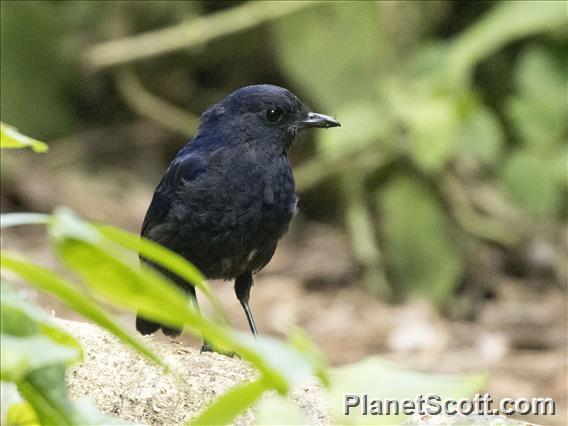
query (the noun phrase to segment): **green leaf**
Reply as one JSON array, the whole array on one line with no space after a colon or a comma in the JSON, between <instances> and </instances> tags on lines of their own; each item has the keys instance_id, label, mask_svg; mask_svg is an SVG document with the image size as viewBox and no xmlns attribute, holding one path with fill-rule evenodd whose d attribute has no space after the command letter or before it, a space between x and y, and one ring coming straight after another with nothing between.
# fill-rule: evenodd
<instances>
[{"instance_id":1,"label":"green leaf","mask_svg":"<svg viewBox=\"0 0 568 426\"><path fill-rule=\"evenodd\" d=\"M82 359L82 349L76 340L67 333L51 324L49 317L42 311L7 288L5 284L1 288L2 293L1 308L2 315L1 380L14 382L21 394L29 404L21 404L6 413L6 418L28 420L37 417L40 424L74 425L79 424L107 424L114 421L92 409L86 410L84 406L76 406L68 400L65 378L65 366Z\"/></svg>"},{"instance_id":2,"label":"green leaf","mask_svg":"<svg viewBox=\"0 0 568 426\"><path fill-rule=\"evenodd\" d=\"M418 165L427 172L436 172L441 170L454 153L456 148L455 139L458 130L459 120L457 106L450 97L434 97L416 102L413 106L409 106L407 123L410 133L411 154Z\"/></svg>"},{"instance_id":3,"label":"green leaf","mask_svg":"<svg viewBox=\"0 0 568 426\"><path fill-rule=\"evenodd\" d=\"M70 335L51 323L51 319L35 306L24 299L18 296L8 289L7 285L2 285L1 294L2 294L1 311L1 329L2 335L8 335L16 337L27 337L37 335L41 335L47 337L53 342L77 349L81 354L81 348L78 342Z\"/></svg>"},{"instance_id":4,"label":"green leaf","mask_svg":"<svg viewBox=\"0 0 568 426\"><path fill-rule=\"evenodd\" d=\"M33 213L6 213L0 215L0 228L6 228L16 226L25 225L42 224L46 224L50 221L50 216L45 214Z\"/></svg>"},{"instance_id":5,"label":"green leaf","mask_svg":"<svg viewBox=\"0 0 568 426\"><path fill-rule=\"evenodd\" d=\"M530 146L533 152L539 152L550 155L557 148L565 145L565 136L568 131L566 117L568 113L568 102L566 102L566 94L568 90L568 83L562 70L566 70L566 64L558 60L543 48L530 47L523 52L519 60L515 73L516 94L507 101L506 111L515 128L516 134L523 143Z\"/></svg>"},{"instance_id":6,"label":"green leaf","mask_svg":"<svg viewBox=\"0 0 568 426\"><path fill-rule=\"evenodd\" d=\"M551 216L558 211L562 198L561 187L557 178L557 171L550 165L554 164L552 158L548 159L542 158L536 153L524 148L524 150L518 150L510 155L502 171L501 179L512 198L518 205L534 216L539 217Z\"/></svg>"},{"instance_id":7,"label":"green leaf","mask_svg":"<svg viewBox=\"0 0 568 426\"><path fill-rule=\"evenodd\" d=\"M278 396L271 396L263 399L258 405L255 410L256 413L255 418L257 425L307 425L311 423L300 410L297 405L291 402L290 399Z\"/></svg>"},{"instance_id":8,"label":"green leaf","mask_svg":"<svg viewBox=\"0 0 568 426\"><path fill-rule=\"evenodd\" d=\"M45 143L26 136L20 133L14 128L3 123L0 123L0 149L19 148L31 148L35 152L42 153L48 151L48 147Z\"/></svg>"},{"instance_id":9,"label":"green leaf","mask_svg":"<svg viewBox=\"0 0 568 426\"><path fill-rule=\"evenodd\" d=\"M482 389L486 382L485 374L438 374L424 373L407 369L401 366L385 361L378 357L372 357L356 363L335 369L332 374L333 384L328 400L328 404L338 424L354 424L358 425L371 424L393 425L400 424L405 420L403 415L398 416L390 415L361 415L361 406L349 410L350 415L345 415L345 397L348 394L360 396L367 394L369 399L394 399L400 401L404 399L416 400L417 395L425 396L432 394L438 395L443 399L457 399L471 397Z\"/></svg>"},{"instance_id":10,"label":"green leaf","mask_svg":"<svg viewBox=\"0 0 568 426\"><path fill-rule=\"evenodd\" d=\"M137 252L145 258L175 273L201 290L216 310L215 312L222 321L227 321L222 305L201 273L198 269L181 256L150 240L144 239L117 228L106 225L100 225L96 227L102 234L110 240L126 248Z\"/></svg>"},{"instance_id":11,"label":"green leaf","mask_svg":"<svg viewBox=\"0 0 568 426\"><path fill-rule=\"evenodd\" d=\"M24 405L29 407L29 404L24 401L18 392L15 384L10 382L0 381L0 424L9 426L38 424L38 422L33 423L26 421L31 417L26 413L24 408L20 408L20 406ZM35 414L30 406L34 418L35 418ZM14 408L12 416L11 416L10 411Z\"/></svg>"},{"instance_id":12,"label":"green leaf","mask_svg":"<svg viewBox=\"0 0 568 426\"><path fill-rule=\"evenodd\" d=\"M376 103L368 101L363 101L356 103L352 103L340 108L336 113L342 123L342 127L334 128L333 131L318 132L318 150L326 160L334 160L348 156L375 144L385 138L389 131L388 115L382 112Z\"/></svg>"},{"instance_id":13,"label":"green leaf","mask_svg":"<svg viewBox=\"0 0 568 426\"><path fill-rule=\"evenodd\" d=\"M290 346L298 351L309 360L314 370L315 376L317 376L325 386L329 386L330 382L327 372L329 364L327 358L310 338L304 330L298 327L292 327L287 334L287 340Z\"/></svg>"},{"instance_id":14,"label":"green leaf","mask_svg":"<svg viewBox=\"0 0 568 426\"><path fill-rule=\"evenodd\" d=\"M238 385L228 391L210 405L198 416L190 421L189 425L223 425L230 424L236 416L242 413L256 401L270 386L269 384L262 379Z\"/></svg>"},{"instance_id":15,"label":"green leaf","mask_svg":"<svg viewBox=\"0 0 568 426\"><path fill-rule=\"evenodd\" d=\"M521 96L531 100L552 112L556 111L558 115L565 117L568 107L566 100L566 88L568 84L565 71L566 67L566 63L558 60L549 52L543 48L535 47L529 47L523 51L515 71L515 84Z\"/></svg>"},{"instance_id":16,"label":"green leaf","mask_svg":"<svg viewBox=\"0 0 568 426\"><path fill-rule=\"evenodd\" d=\"M1 374L2 380L17 382L34 370L46 365L69 362L81 359L82 355L81 347L73 337L51 324L51 320L39 309L15 293L4 284L1 288L1 330L2 342L1 349L2 353Z\"/></svg>"},{"instance_id":17,"label":"green leaf","mask_svg":"<svg viewBox=\"0 0 568 426\"><path fill-rule=\"evenodd\" d=\"M17 382L34 370L44 366L60 363L68 363L80 359L80 351L75 348L56 343L48 337L39 335L24 337L17 337L3 334L2 339L1 354L2 358L1 373L2 380L8 381Z\"/></svg>"},{"instance_id":18,"label":"green leaf","mask_svg":"<svg viewBox=\"0 0 568 426\"><path fill-rule=\"evenodd\" d=\"M515 136L517 136L519 141L526 145L536 153L549 153L556 147L566 142L562 140L563 134L566 130L563 122L556 113L552 114L542 108L538 105L525 98L517 97L511 97L506 104L506 111L514 127Z\"/></svg>"},{"instance_id":19,"label":"green leaf","mask_svg":"<svg viewBox=\"0 0 568 426\"><path fill-rule=\"evenodd\" d=\"M273 34L279 60L287 75L319 105L329 109L345 103L374 97L374 91L370 89L374 86L381 52L389 46L381 35L380 9L375 2L361 2L355 7L347 2L328 2L281 19L272 26Z\"/></svg>"},{"instance_id":20,"label":"green leaf","mask_svg":"<svg viewBox=\"0 0 568 426\"><path fill-rule=\"evenodd\" d=\"M502 127L499 121L493 112L484 106L480 106L475 108L467 117L459 130L458 141L463 150L474 156L484 165L494 167L501 161L501 157L503 146L505 139Z\"/></svg>"},{"instance_id":21,"label":"green leaf","mask_svg":"<svg viewBox=\"0 0 568 426\"><path fill-rule=\"evenodd\" d=\"M56 274L44 268L19 259L13 256L3 252L1 258L2 269L8 269L18 274L32 286L53 296L84 317L91 320L114 335L140 353L152 361L166 368L162 360L151 351L147 346L124 329L114 320L97 304L91 298L75 288L74 285L57 276Z\"/></svg>"},{"instance_id":22,"label":"green leaf","mask_svg":"<svg viewBox=\"0 0 568 426\"><path fill-rule=\"evenodd\" d=\"M67 241L82 240L88 243L94 243L99 249L101 255L105 256L106 251L115 251L111 243L115 243L144 257L172 271L197 287L204 293L215 309L216 319L222 322L227 322L222 306L200 272L192 265L179 255L150 240L143 239L138 236L107 225L94 226L81 220L72 210L65 208L59 208L54 213L54 219L50 229L50 233L56 241ZM185 303L186 295L176 286L171 287L168 283L165 295L171 295L172 289L179 296L183 296ZM112 255L106 259L113 262ZM153 292L160 291L152 289Z\"/></svg>"},{"instance_id":23,"label":"green leaf","mask_svg":"<svg viewBox=\"0 0 568 426\"><path fill-rule=\"evenodd\" d=\"M106 303L140 312L144 316L158 321L173 327L183 327L184 323L200 324L205 325L198 311L189 302L189 297L183 291L149 268L138 269L119 260L113 255L96 245L80 240L68 238L55 240L57 252L67 267L77 272L85 284L96 294L103 297Z\"/></svg>"},{"instance_id":24,"label":"green leaf","mask_svg":"<svg viewBox=\"0 0 568 426\"><path fill-rule=\"evenodd\" d=\"M391 272L395 288L400 288L402 294L418 295L439 303L447 302L458 284L462 271L462 258L459 248L452 239L450 222L435 195L422 181L409 177L397 176L379 192L379 200L382 214L385 249L390 260Z\"/></svg>"},{"instance_id":25,"label":"green leaf","mask_svg":"<svg viewBox=\"0 0 568 426\"><path fill-rule=\"evenodd\" d=\"M428 173L436 173L442 170L455 152L457 147L457 136L461 123L459 103L459 98L452 94L440 92L434 75L428 75L415 81L406 81L402 79L384 79L382 85L386 101L400 123L408 131L408 144L411 157L419 167Z\"/></svg>"},{"instance_id":26,"label":"green leaf","mask_svg":"<svg viewBox=\"0 0 568 426\"><path fill-rule=\"evenodd\" d=\"M15 404L11 405L8 409L6 419L2 424L6 424L8 426L34 426L40 424L37 415L34 410L31 404L27 402L22 402Z\"/></svg>"},{"instance_id":27,"label":"green leaf","mask_svg":"<svg viewBox=\"0 0 568 426\"><path fill-rule=\"evenodd\" d=\"M65 366L62 364L53 364L31 372L25 378L17 383L19 391L25 399L31 404L39 419L41 424L73 425L78 424L88 424L87 419L80 418L73 405L68 398L65 380Z\"/></svg>"},{"instance_id":28,"label":"green leaf","mask_svg":"<svg viewBox=\"0 0 568 426\"><path fill-rule=\"evenodd\" d=\"M254 340L249 334L235 333L233 338L235 342L235 350L238 354L247 359L263 372L265 380L270 383L272 388L282 394L286 393L314 375L318 375L325 378L325 372L322 372L320 361L317 355L307 355L305 350L300 351L271 336L260 336Z\"/></svg>"},{"instance_id":29,"label":"green leaf","mask_svg":"<svg viewBox=\"0 0 568 426\"><path fill-rule=\"evenodd\" d=\"M14 306L10 306L4 301L2 302L1 319L1 333L21 337L31 336L39 333L39 327L36 321L29 317L26 313ZM1 288L4 289L4 283ZM2 295L4 296L4 291L2 291Z\"/></svg>"}]
</instances>

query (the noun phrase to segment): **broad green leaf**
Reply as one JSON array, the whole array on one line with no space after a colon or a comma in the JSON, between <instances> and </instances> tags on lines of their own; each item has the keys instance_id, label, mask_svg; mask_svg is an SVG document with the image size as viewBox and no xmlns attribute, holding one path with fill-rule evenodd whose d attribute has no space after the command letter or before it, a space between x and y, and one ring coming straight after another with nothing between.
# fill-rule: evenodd
<instances>
[{"instance_id":1,"label":"broad green leaf","mask_svg":"<svg viewBox=\"0 0 568 426\"><path fill-rule=\"evenodd\" d=\"M37 335L25 337L18 337L2 334L1 357L2 357L1 370L1 379L7 381L17 382L32 371L45 366L60 363L69 363L80 358L80 351L75 348L56 343L48 337L41 335Z\"/></svg>"},{"instance_id":2,"label":"broad green leaf","mask_svg":"<svg viewBox=\"0 0 568 426\"><path fill-rule=\"evenodd\" d=\"M81 352L81 348L79 344L72 336L53 324L51 318L35 306L26 300L18 296L11 291L7 291L7 287L4 283L1 290L2 294L1 311L1 331L3 335L10 335L16 337L27 337L37 335L42 335L49 338L55 343L74 348Z\"/></svg>"},{"instance_id":3,"label":"broad green leaf","mask_svg":"<svg viewBox=\"0 0 568 426\"><path fill-rule=\"evenodd\" d=\"M52 217L53 218L50 222L49 233L55 243L66 239L72 239L89 242L88 243L102 245L106 243L105 239L99 231L91 224L84 221L76 215L74 211L65 207L60 207L55 210Z\"/></svg>"},{"instance_id":4,"label":"broad green leaf","mask_svg":"<svg viewBox=\"0 0 568 426\"><path fill-rule=\"evenodd\" d=\"M561 186L558 181L552 160L542 158L536 153L526 149L512 153L504 166L501 177L506 188L514 201L521 207L534 216L540 217L553 215L558 211L562 198Z\"/></svg>"},{"instance_id":5,"label":"broad green leaf","mask_svg":"<svg viewBox=\"0 0 568 426\"><path fill-rule=\"evenodd\" d=\"M223 308L203 276L196 268L179 255L150 240L143 239L138 236L107 225L92 225L82 220L71 210L67 208L58 208L54 213L52 226L49 231L56 241L67 238L83 240L96 244L106 251L113 250L112 243L116 244L143 256L152 261L172 271L194 285L202 291L215 309L216 319L222 322L227 322ZM179 292L179 287L174 287L177 293L184 294Z\"/></svg>"},{"instance_id":6,"label":"broad green leaf","mask_svg":"<svg viewBox=\"0 0 568 426\"><path fill-rule=\"evenodd\" d=\"M29 404L21 404L6 413L6 418L26 420L37 418L41 424L107 424L114 423L113 419L106 417L92 407L87 410L85 404L75 405L68 400L65 378L65 366L82 359L82 349L76 340L71 336L52 324L48 316L39 309L9 289L3 284L1 289L2 293L1 376L2 380L14 382L21 394Z\"/></svg>"},{"instance_id":7,"label":"broad green leaf","mask_svg":"<svg viewBox=\"0 0 568 426\"><path fill-rule=\"evenodd\" d=\"M168 325L175 327L182 327L185 322L196 323L202 323L201 316L189 301L189 296L157 273L147 268L139 269L125 263L98 246L84 241L66 238L55 241L57 252L66 266L78 273L84 283L97 295L103 297L106 302L115 306L139 312L147 318L153 318Z\"/></svg>"},{"instance_id":8,"label":"broad green leaf","mask_svg":"<svg viewBox=\"0 0 568 426\"><path fill-rule=\"evenodd\" d=\"M20 133L14 128L3 123L0 123L0 149L19 148L31 148L35 152L42 153L48 151L48 147L45 143L26 136Z\"/></svg>"},{"instance_id":9,"label":"broad green leaf","mask_svg":"<svg viewBox=\"0 0 568 426\"><path fill-rule=\"evenodd\" d=\"M24 401L18 392L15 384L10 382L0 381L0 424L4 425L15 426L19 424L31 426L31 422L25 422L29 417L23 408L18 408L22 405L29 405ZM13 406L15 415L11 418L15 419L10 421L10 411ZM20 418L21 423L17 422ZM37 420L34 424L38 424Z\"/></svg>"},{"instance_id":10,"label":"broad green leaf","mask_svg":"<svg viewBox=\"0 0 568 426\"><path fill-rule=\"evenodd\" d=\"M238 385L228 391L210 405L198 416L190 421L189 425L220 425L218 426L229 424L240 414L244 412L249 407L271 386L261 379Z\"/></svg>"},{"instance_id":11,"label":"broad green leaf","mask_svg":"<svg viewBox=\"0 0 568 426\"><path fill-rule=\"evenodd\" d=\"M201 290L216 310L215 313L224 321L226 321L223 307L200 271L191 264L184 258L176 253L171 251L156 243L111 226L105 225L100 225L96 227L102 234L110 240L126 248L137 252L144 257L175 273Z\"/></svg>"},{"instance_id":12,"label":"broad green leaf","mask_svg":"<svg viewBox=\"0 0 568 426\"><path fill-rule=\"evenodd\" d=\"M416 102L413 106L409 106L409 115L407 123L410 133L411 154L416 163L427 172L437 172L443 168L454 152L456 147L455 140L459 125L458 108L451 97L435 97Z\"/></svg>"},{"instance_id":13,"label":"broad green leaf","mask_svg":"<svg viewBox=\"0 0 568 426\"><path fill-rule=\"evenodd\" d=\"M47 224L50 219L50 215L35 213L6 213L0 215L0 228L6 228L10 227L23 225L42 224Z\"/></svg>"},{"instance_id":14,"label":"broad green leaf","mask_svg":"<svg viewBox=\"0 0 568 426\"><path fill-rule=\"evenodd\" d=\"M563 121L559 115L555 113L552 114L542 108L537 104L526 98L514 96L507 101L506 106L506 112L514 127L514 132L518 140L529 147L536 154L542 153L547 154L557 146L566 142L562 140L565 129Z\"/></svg>"},{"instance_id":15,"label":"broad green leaf","mask_svg":"<svg viewBox=\"0 0 568 426\"><path fill-rule=\"evenodd\" d=\"M369 101L362 101L357 103L353 103L341 108L337 112L337 116L342 123L342 127L335 128L331 131L318 132L318 150L326 160L335 160L360 151L386 139L385 136L389 133L388 124L388 115L380 109L378 105Z\"/></svg>"},{"instance_id":16,"label":"broad green leaf","mask_svg":"<svg viewBox=\"0 0 568 426\"><path fill-rule=\"evenodd\" d=\"M382 51L388 47L381 33L380 7L374 2L361 2L355 7L348 2L329 2L280 19L272 27L279 61L289 77L319 105L330 110L348 102L372 98L374 94L373 88Z\"/></svg>"},{"instance_id":17,"label":"broad green leaf","mask_svg":"<svg viewBox=\"0 0 568 426\"><path fill-rule=\"evenodd\" d=\"M379 193L379 202L383 224L384 243L386 254L390 260L391 272L395 287L400 288L402 294L418 295L439 303L447 302L458 284L462 271L462 258L459 248L452 239L450 222L435 195L423 182L410 177L396 176Z\"/></svg>"},{"instance_id":18,"label":"broad green leaf","mask_svg":"<svg viewBox=\"0 0 568 426\"><path fill-rule=\"evenodd\" d=\"M241 356L241 351L245 351L242 356L250 361L265 374L265 379L271 382L272 388L283 394L287 393L292 388L299 385L314 375L319 375L325 382L326 378L325 371L322 371L320 360L317 355L307 355L306 350L300 351L294 348L280 340L269 336L260 336L255 339L251 336L247 334L237 333L234 338L237 348L236 352Z\"/></svg>"},{"instance_id":19,"label":"broad green leaf","mask_svg":"<svg viewBox=\"0 0 568 426\"><path fill-rule=\"evenodd\" d=\"M309 360L316 376L319 377L322 382L325 386L329 386L329 378L327 374L328 366L328 361L326 357L311 339L304 330L298 327L292 327L287 334L287 340L290 346L294 348Z\"/></svg>"},{"instance_id":20,"label":"broad green leaf","mask_svg":"<svg viewBox=\"0 0 568 426\"><path fill-rule=\"evenodd\" d=\"M544 49L535 47L526 49L522 54L515 70L515 83L517 90L515 95L509 99L506 105L506 111L515 128L516 133L523 144L530 145L534 152L549 154L559 146L565 146L565 137L568 131L566 118L568 114L568 103L565 96L568 91L568 81L562 71L566 69L566 62L562 63Z\"/></svg>"},{"instance_id":21,"label":"broad green leaf","mask_svg":"<svg viewBox=\"0 0 568 426\"><path fill-rule=\"evenodd\" d=\"M0 324L2 333L18 337L24 337L38 334L40 329L38 323L32 319L24 312L16 307L8 305L4 299L2 302L1 318L1 322ZM4 297L4 292L1 293Z\"/></svg>"},{"instance_id":22,"label":"broad green leaf","mask_svg":"<svg viewBox=\"0 0 568 426\"><path fill-rule=\"evenodd\" d=\"M67 402L58 405L57 400L49 396L49 391L54 389L59 386L52 381L49 384L53 387L45 389L43 385L38 389L35 385L27 380L23 380L18 383L18 390L22 395L30 404L39 418L39 424L64 426L69 425L74 425L73 416L73 407ZM46 368L39 372L50 375ZM58 379L64 382L64 376Z\"/></svg>"},{"instance_id":23,"label":"broad green leaf","mask_svg":"<svg viewBox=\"0 0 568 426\"><path fill-rule=\"evenodd\" d=\"M467 152L475 157L484 165L494 167L499 163L505 139L502 127L499 121L494 113L486 107L481 106L475 108L467 117L463 123L457 135L459 145Z\"/></svg>"},{"instance_id":24,"label":"broad green leaf","mask_svg":"<svg viewBox=\"0 0 568 426\"><path fill-rule=\"evenodd\" d=\"M459 99L451 93L440 92L435 76L428 76L407 82L403 79L383 79L383 92L387 103L401 124L408 132L408 147L411 157L419 167L428 173L436 173L442 170L457 148L457 136L461 122Z\"/></svg>"},{"instance_id":25,"label":"broad green leaf","mask_svg":"<svg viewBox=\"0 0 568 426\"><path fill-rule=\"evenodd\" d=\"M1 262L2 268L10 270L18 274L32 286L53 296L71 308L76 312L86 318L92 321L113 334L125 343L146 357L159 365L166 367L161 359L154 354L147 346L124 329L114 320L97 304L91 298L75 288L74 285L57 276L56 274L44 268L19 259L6 253L2 253Z\"/></svg>"},{"instance_id":26,"label":"broad green leaf","mask_svg":"<svg viewBox=\"0 0 568 426\"><path fill-rule=\"evenodd\" d=\"M532 100L536 103L547 109L551 112L556 111L558 115L565 115L568 109L568 104L566 100L566 91L568 83L565 72L566 68L566 60L562 61L557 59L549 52L543 48L533 47L528 47L522 54L515 70L515 84L521 96Z\"/></svg>"},{"instance_id":27,"label":"broad green leaf","mask_svg":"<svg viewBox=\"0 0 568 426\"><path fill-rule=\"evenodd\" d=\"M392 425L401 424L405 419L403 415L398 416L390 415L362 415L362 395L367 394L369 399L392 399L400 401L404 399L416 400L418 395L426 396L434 394L438 395L443 399L458 399L467 397L471 398L482 389L486 382L486 376L480 373L472 374L436 374L414 371L386 361L378 357L372 357L353 364L337 368L332 372L333 384L328 399L328 403L337 424L354 424L358 425L371 424ZM349 415L345 415L345 399L347 394L359 396L360 400L359 406L349 409Z\"/></svg>"},{"instance_id":28,"label":"broad green leaf","mask_svg":"<svg viewBox=\"0 0 568 426\"><path fill-rule=\"evenodd\" d=\"M13 404L9 407L8 407L6 419L1 423L9 426L35 426L40 424L37 415L34 410L31 404L27 402L21 402L19 403Z\"/></svg>"},{"instance_id":29,"label":"broad green leaf","mask_svg":"<svg viewBox=\"0 0 568 426\"><path fill-rule=\"evenodd\" d=\"M297 405L293 403L290 399L279 396L266 396L255 408L255 419L257 425L307 425L311 423L300 410Z\"/></svg>"},{"instance_id":30,"label":"broad green leaf","mask_svg":"<svg viewBox=\"0 0 568 426\"><path fill-rule=\"evenodd\" d=\"M89 424L90 422L79 414L73 404L69 399L65 379L65 364L52 364L43 368L32 371L22 380L17 383L18 389L24 398L31 404L39 419L41 424L73 425L80 424Z\"/></svg>"},{"instance_id":31,"label":"broad green leaf","mask_svg":"<svg viewBox=\"0 0 568 426\"><path fill-rule=\"evenodd\" d=\"M2 380L17 382L34 370L43 366L61 363L68 363L82 358L81 347L73 337L51 324L51 320L42 311L7 288L6 285L2 285L1 313L2 317L1 329L2 343L1 347L2 351Z\"/></svg>"},{"instance_id":32,"label":"broad green leaf","mask_svg":"<svg viewBox=\"0 0 568 426\"><path fill-rule=\"evenodd\" d=\"M32 406L27 402L23 402L14 404L8 408L7 416L6 421L2 423L8 426L35 426L40 424L37 416Z\"/></svg>"}]
</instances>

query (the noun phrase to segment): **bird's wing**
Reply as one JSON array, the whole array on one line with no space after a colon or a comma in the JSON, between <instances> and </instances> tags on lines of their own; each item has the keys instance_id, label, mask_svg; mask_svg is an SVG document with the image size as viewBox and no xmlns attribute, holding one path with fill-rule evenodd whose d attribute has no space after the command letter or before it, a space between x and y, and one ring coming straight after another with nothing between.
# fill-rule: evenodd
<instances>
[{"instance_id":1,"label":"bird's wing","mask_svg":"<svg viewBox=\"0 0 568 426\"><path fill-rule=\"evenodd\" d=\"M141 235L146 237L154 227L160 225L166 218L177 196L179 188L184 182L192 181L205 171L205 166L203 158L190 149L190 143L179 152L166 171L155 191L150 205L147 212L142 226Z\"/></svg>"}]
</instances>

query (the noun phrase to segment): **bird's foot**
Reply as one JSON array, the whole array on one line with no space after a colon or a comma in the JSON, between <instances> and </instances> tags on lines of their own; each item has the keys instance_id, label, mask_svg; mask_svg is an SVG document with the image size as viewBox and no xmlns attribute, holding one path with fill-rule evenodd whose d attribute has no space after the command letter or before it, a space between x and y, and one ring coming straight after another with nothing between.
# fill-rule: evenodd
<instances>
[{"instance_id":1,"label":"bird's foot","mask_svg":"<svg viewBox=\"0 0 568 426\"><path fill-rule=\"evenodd\" d=\"M208 342L204 342L201 348L201 353L206 352L213 352L221 354L231 358L235 357L240 358L240 356L234 352L230 351L222 351L214 349Z\"/></svg>"}]
</instances>

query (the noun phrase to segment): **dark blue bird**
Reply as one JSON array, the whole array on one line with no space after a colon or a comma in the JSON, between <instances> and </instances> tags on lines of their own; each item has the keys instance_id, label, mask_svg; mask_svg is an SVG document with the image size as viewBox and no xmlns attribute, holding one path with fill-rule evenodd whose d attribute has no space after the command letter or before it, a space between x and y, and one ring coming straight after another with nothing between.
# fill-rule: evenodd
<instances>
[{"instance_id":1,"label":"dark blue bird","mask_svg":"<svg viewBox=\"0 0 568 426\"><path fill-rule=\"evenodd\" d=\"M196 138L178 152L156 189L143 223L141 235L162 245L183 256L211 279L235 279L235 292L246 314L251 331L256 336L257 332L254 320L248 304L250 291L253 284L252 274L262 269L272 258L279 239L283 236L296 212L298 198L295 193L294 180L287 154L289 148L298 132L309 127L326 128L340 126L339 122L328 116L311 112L291 91L272 85L255 85L241 88L204 112ZM138 315L135 328L143 334L150 334L162 328L166 335L179 336L180 330L146 320ZM152 264L151 265L186 290L196 301L194 288L179 277Z\"/></svg>"}]
</instances>

